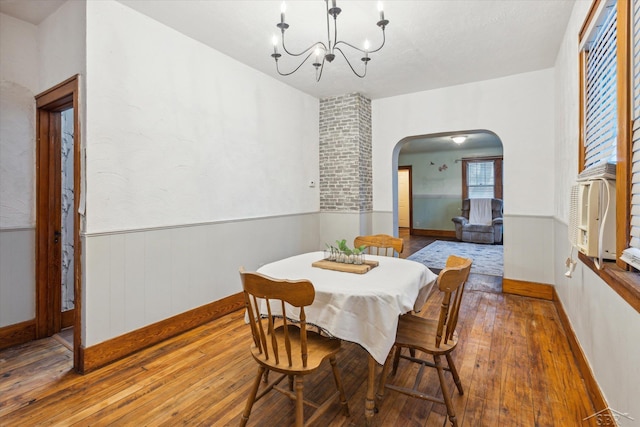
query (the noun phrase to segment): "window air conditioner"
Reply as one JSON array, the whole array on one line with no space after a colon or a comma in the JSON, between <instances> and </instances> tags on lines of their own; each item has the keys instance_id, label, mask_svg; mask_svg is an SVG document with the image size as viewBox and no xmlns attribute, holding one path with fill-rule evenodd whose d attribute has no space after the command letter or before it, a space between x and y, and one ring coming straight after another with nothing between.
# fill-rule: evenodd
<instances>
[{"instance_id":1,"label":"window air conditioner","mask_svg":"<svg viewBox=\"0 0 640 427\"><path fill-rule=\"evenodd\" d=\"M615 223L615 181L604 179L591 179L577 183L572 188L570 214L569 241L581 252L588 257L616 260Z\"/></svg>"}]
</instances>

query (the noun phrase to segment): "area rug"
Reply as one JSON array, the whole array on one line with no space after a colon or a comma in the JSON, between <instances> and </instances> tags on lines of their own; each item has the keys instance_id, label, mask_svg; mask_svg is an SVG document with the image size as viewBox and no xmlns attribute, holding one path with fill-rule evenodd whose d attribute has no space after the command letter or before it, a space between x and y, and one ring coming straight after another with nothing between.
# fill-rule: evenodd
<instances>
[{"instance_id":1,"label":"area rug","mask_svg":"<svg viewBox=\"0 0 640 427\"><path fill-rule=\"evenodd\" d=\"M503 245L490 245L451 241L438 241L432 243L407 258L422 263L431 269L440 269L444 268L448 256L452 254L467 258L473 259L471 273L482 274L496 276L503 276Z\"/></svg>"}]
</instances>

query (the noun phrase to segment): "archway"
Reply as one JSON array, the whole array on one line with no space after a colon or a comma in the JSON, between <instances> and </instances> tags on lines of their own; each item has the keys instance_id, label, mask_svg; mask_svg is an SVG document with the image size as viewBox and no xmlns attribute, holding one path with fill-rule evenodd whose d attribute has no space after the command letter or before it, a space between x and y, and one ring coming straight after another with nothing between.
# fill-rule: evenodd
<instances>
[{"instance_id":1,"label":"archway","mask_svg":"<svg viewBox=\"0 0 640 427\"><path fill-rule=\"evenodd\" d=\"M491 131L479 129L477 130L459 130L434 134L429 134L406 137L399 141L394 148L392 159L394 169L392 188L394 231L412 246L422 245L426 246L437 241L457 241L455 225L451 218L460 216L463 198L490 198L503 199L503 144L499 137ZM409 170L411 185L411 227L402 227L399 218L399 185L398 174L400 170ZM455 136L465 136L463 143L456 143L451 139ZM500 278L502 275L502 256L500 256ZM500 255L503 248L499 248Z\"/></svg>"}]
</instances>

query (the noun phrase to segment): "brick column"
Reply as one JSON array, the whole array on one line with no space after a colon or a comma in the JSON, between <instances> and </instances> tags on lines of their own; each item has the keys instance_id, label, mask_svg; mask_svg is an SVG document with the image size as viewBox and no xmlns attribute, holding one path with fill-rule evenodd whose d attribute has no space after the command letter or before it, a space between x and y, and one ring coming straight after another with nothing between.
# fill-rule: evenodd
<instances>
[{"instance_id":1,"label":"brick column","mask_svg":"<svg viewBox=\"0 0 640 427\"><path fill-rule=\"evenodd\" d=\"M372 212L372 153L371 120L371 101L358 93L320 99L320 125L319 170L320 212Z\"/></svg>"}]
</instances>

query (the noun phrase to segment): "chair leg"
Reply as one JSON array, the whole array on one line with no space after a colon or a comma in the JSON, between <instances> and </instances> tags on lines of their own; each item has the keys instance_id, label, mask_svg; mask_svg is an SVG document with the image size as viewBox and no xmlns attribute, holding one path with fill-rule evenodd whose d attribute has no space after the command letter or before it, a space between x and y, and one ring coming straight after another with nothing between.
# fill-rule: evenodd
<instances>
[{"instance_id":1,"label":"chair leg","mask_svg":"<svg viewBox=\"0 0 640 427\"><path fill-rule=\"evenodd\" d=\"M296 395L296 401L295 406L296 414L295 427L304 427L304 410L303 389L304 385L303 380L303 376L298 374L295 378L296 390L295 389Z\"/></svg>"},{"instance_id":2,"label":"chair leg","mask_svg":"<svg viewBox=\"0 0 640 427\"><path fill-rule=\"evenodd\" d=\"M400 346L396 346L394 355L393 364L392 375L395 376L397 372L397 369L399 364L400 356L402 348Z\"/></svg>"},{"instance_id":3,"label":"chair leg","mask_svg":"<svg viewBox=\"0 0 640 427\"><path fill-rule=\"evenodd\" d=\"M262 377L265 372L265 368L261 364L258 368L258 372L256 376L249 395L240 423L240 427L244 427L246 424L249 418L253 404L254 404L257 393Z\"/></svg>"},{"instance_id":4,"label":"chair leg","mask_svg":"<svg viewBox=\"0 0 640 427\"><path fill-rule=\"evenodd\" d=\"M460 395L464 394L461 382L459 376L452 358L450 353L446 354L447 361L455 383Z\"/></svg>"},{"instance_id":5,"label":"chair leg","mask_svg":"<svg viewBox=\"0 0 640 427\"><path fill-rule=\"evenodd\" d=\"M330 358L330 362L332 369L336 387L339 392L339 396L340 402L342 406L344 415L349 416L349 412L348 403L344 391L343 385L339 371L337 365L335 356Z\"/></svg>"},{"instance_id":6,"label":"chair leg","mask_svg":"<svg viewBox=\"0 0 640 427\"><path fill-rule=\"evenodd\" d=\"M289 390L293 392L294 390L294 375L288 375Z\"/></svg>"},{"instance_id":7,"label":"chair leg","mask_svg":"<svg viewBox=\"0 0 640 427\"><path fill-rule=\"evenodd\" d=\"M458 427L457 421L453 407L452 401L447 388L445 380L444 371L439 355L434 355L434 363L437 370L438 376L440 381L441 389L447 410L449 420L454 427Z\"/></svg>"},{"instance_id":8,"label":"chair leg","mask_svg":"<svg viewBox=\"0 0 640 427\"><path fill-rule=\"evenodd\" d=\"M384 396L384 391L387 377L391 366L391 362L393 349L392 349L387 356L381 372L376 397L379 406Z\"/></svg>"}]
</instances>

